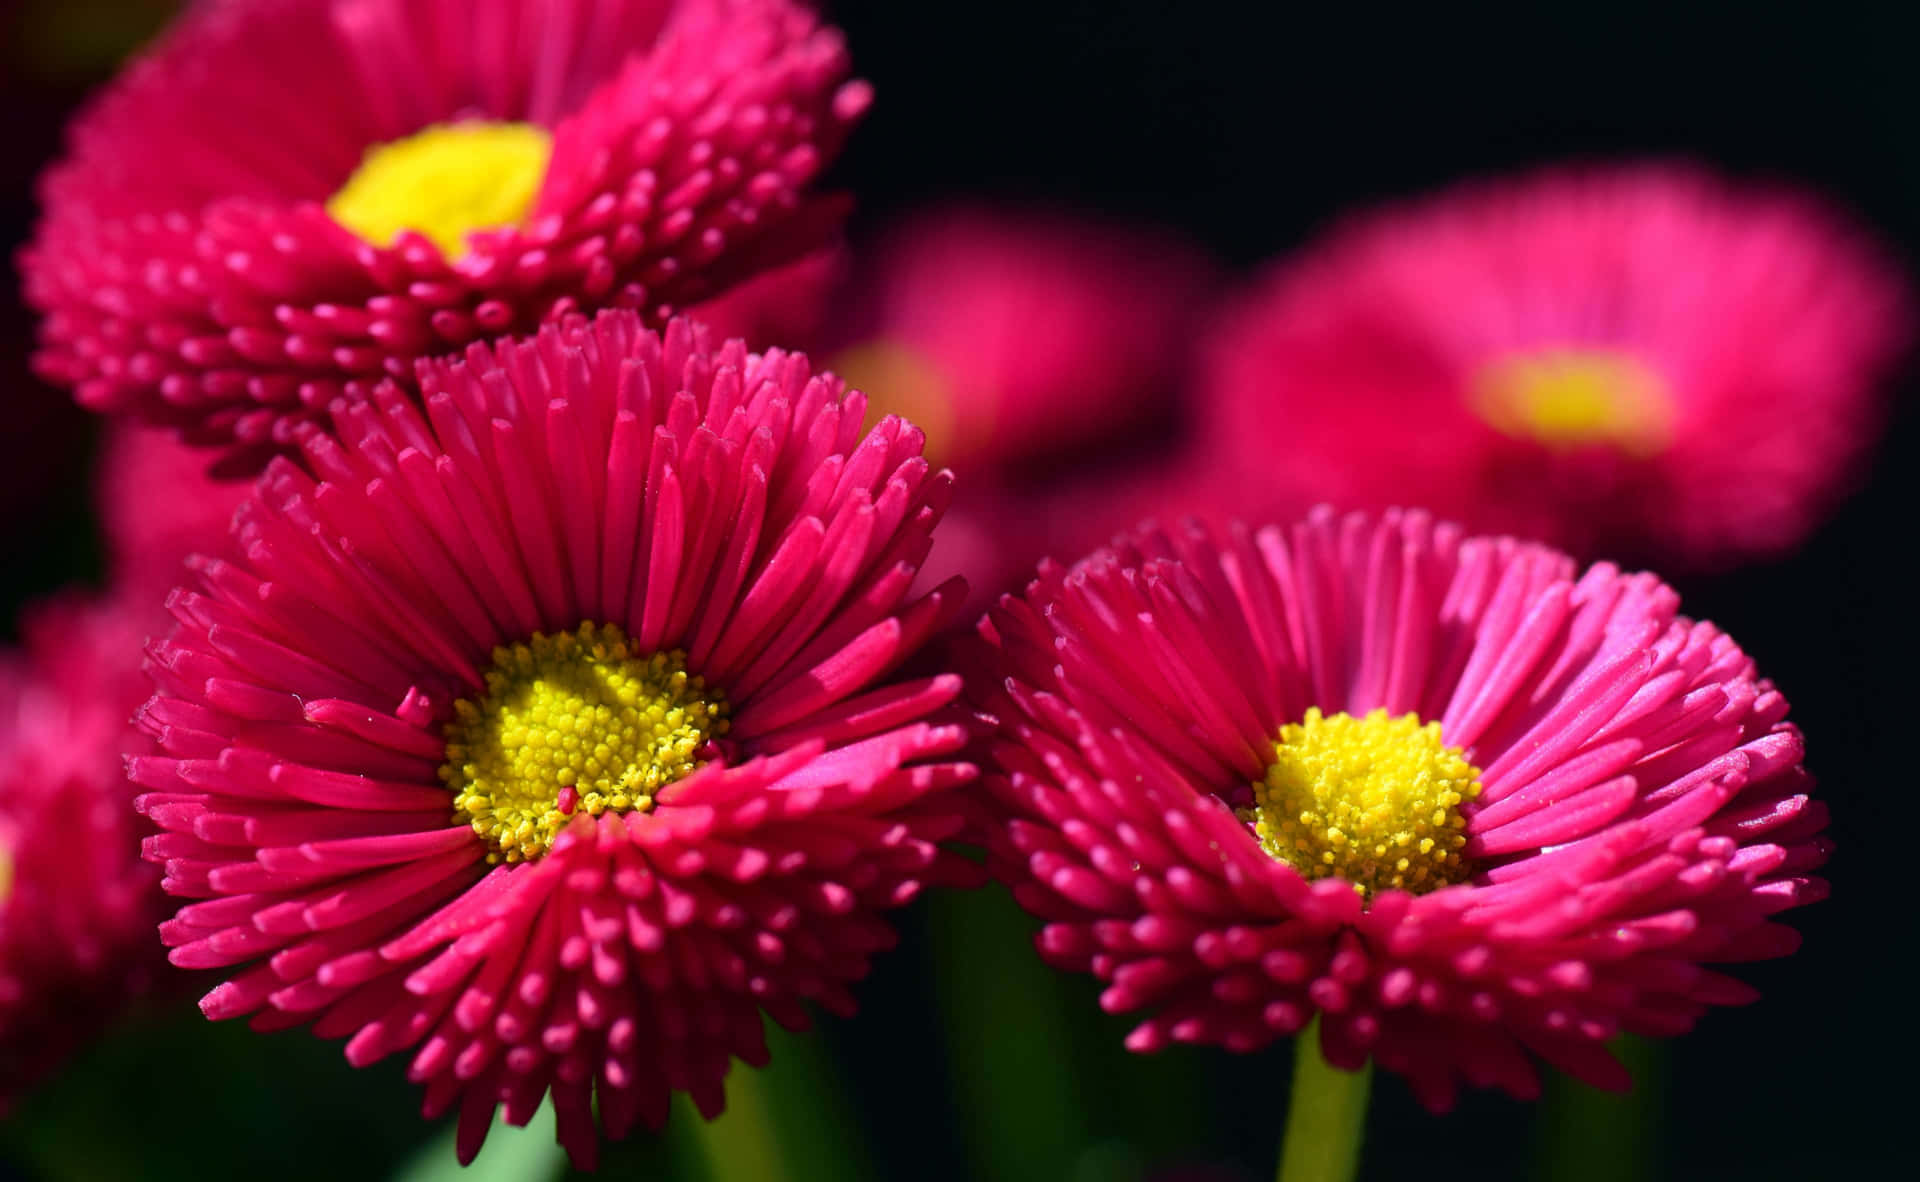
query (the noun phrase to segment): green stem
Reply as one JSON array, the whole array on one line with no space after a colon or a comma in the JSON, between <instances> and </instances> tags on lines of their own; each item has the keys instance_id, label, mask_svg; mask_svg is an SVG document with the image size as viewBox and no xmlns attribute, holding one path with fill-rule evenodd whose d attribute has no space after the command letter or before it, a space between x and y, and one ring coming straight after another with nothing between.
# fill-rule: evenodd
<instances>
[{"instance_id":1,"label":"green stem","mask_svg":"<svg viewBox=\"0 0 1920 1182\"><path fill-rule=\"evenodd\" d=\"M1297 1036L1295 1063L1286 1127L1277 1176L1278 1182L1352 1182L1357 1173L1364 1130L1372 1067L1371 1060L1355 1072L1339 1070L1327 1063L1320 1050L1318 1019Z\"/></svg>"}]
</instances>

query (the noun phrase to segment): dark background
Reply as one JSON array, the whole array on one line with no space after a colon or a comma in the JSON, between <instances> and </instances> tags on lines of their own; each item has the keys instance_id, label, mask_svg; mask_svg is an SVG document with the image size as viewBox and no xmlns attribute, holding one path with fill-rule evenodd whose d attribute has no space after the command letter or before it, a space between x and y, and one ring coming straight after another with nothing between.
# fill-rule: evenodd
<instances>
[{"instance_id":1,"label":"dark background","mask_svg":"<svg viewBox=\"0 0 1920 1182\"><path fill-rule=\"evenodd\" d=\"M861 199L856 235L922 202L964 194L1033 199L1167 223L1242 269L1295 245L1344 208L1473 174L1563 158L1679 153L1743 174L1808 183L1852 209L1907 259L1920 255L1920 141L1912 40L1868 11L1686 16L1600 4L1470 19L1377 10L1334 19L1218 0L984 0L958 5L872 0L831 5L879 102L836 173ZM1477 1093L1446 1118L1426 1116L1397 1079L1377 1079L1364 1176L1832 1178L1868 1173L1910 1143L1912 910L1916 629L1909 569L1920 438L1909 365L1893 429L1860 491L1796 557L1712 579L1678 580L1688 610L1730 630L1791 699L1834 818L1833 900L1792 915L1806 946L1790 960L1736 970L1766 994L1754 1008L1716 1013L1664 1050L1628 1049L1648 1072L1637 1100L1609 1103L1563 1082L1538 1106ZM1269 1176L1288 1087L1289 1047L1247 1057L1189 1050L1144 1060L1119 1049L1127 1024L1098 1014L1091 984L1040 970L1021 940L1027 925L1001 897L918 904L904 919L904 945L881 962L854 1022L826 1022L825 1038L778 1041L769 1101L795 1177L1259 1178ZM0 1130L0 1177L384 1175L432 1137L395 1062L358 1073L306 1034L265 1037L161 1013L89 1055ZM29 323L7 274L0 290L0 388L9 438L0 488L15 504L0 520L0 608L98 569L83 503L90 423L26 374ZM65 114L167 7L161 0L7 0L0 84L0 245L9 251L30 232L32 175L54 154ZM610 1159L608 1176L675 1175L689 1135L683 1118L669 1145L642 1138ZM825 1164L850 1151L864 1164Z\"/></svg>"}]
</instances>

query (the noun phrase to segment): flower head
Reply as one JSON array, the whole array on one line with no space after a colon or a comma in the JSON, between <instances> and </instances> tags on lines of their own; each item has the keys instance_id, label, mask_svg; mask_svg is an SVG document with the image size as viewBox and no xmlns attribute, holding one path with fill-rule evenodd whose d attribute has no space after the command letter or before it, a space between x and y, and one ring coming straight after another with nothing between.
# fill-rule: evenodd
<instances>
[{"instance_id":1,"label":"flower head","mask_svg":"<svg viewBox=\"0 0 1920 1182\"><path fill-rule=\"evenodd\" d=\"M421 366L422 403L385 384L303 440L309 474L277 458L237 514L230 558L198 561L197 585L172 597L176 630L151 652L158 692L142 715L165 754L131 761L170 892L192 899L161 929L178 965L242 968L203 1000L206 1013L343 1037L356 1066L407 1048L431 1114L459 1103L462 1159L476 1153L498 1105L523 1124L551 1091L563 1144L582 1162L596 1153L595 1114L609 1136L663 1121L674 1088L716 1114L731 1057L763 1063L762 1013L798 1030L808 1001L845 1014L871 955L893 939L879 913L972 868L935 845L961 826L943 793L973 776L954 756L963 731L938 717L960 688L951 675L889 685L885 678L947 617L959 587L909 594L952 482L921 459L919 432L893 417L863 435L864 400L793 355L708 347L703 330L679 319L655 336L631 313L611 312Z\"/></svg>"},{"instance_id":2,"label":"flower head","mask_svg":"<svg viewBox=\"0 0 1920 1182\"><path fill-rule=\"evenodd\" d=\"M1727 635L1678 614L1676 595L1656 578L1598 564L1581 574L1564 554L1505 538L1469 538L1418 513L1338 517L1322 510L1289 530L1147 529L1069 569L1046 565L1023 597L1007 597L983 624L983 666L970 691L994 727L982 761L1002 819L989 833L995 871L1045 924L1038 946L1052 964L1098 975L1109 1012L1146 1011L1128 1045L1148 1051L1178 1040L1250 1051L1319 1017L1327 1060L1354 1069L1369 1056L1407 1078L1429 1107L1446 1108L1461 1080L1530 1097L1538 1086L1529 1052L1598 1086L1626 1083L1604 1041L1621 1032L1667 1036L1685 1031L1711 1006L1750 1001L1752 989L1703 965L1786 954L1798 935L1769 917L1824 895L1825 807L1813 801L1785 701Z\"/></svg>"},{"instance_id":3,"label":"flower head","mask_svg":"<svg viewBox=\"0 0 1920 1182\"><path fill-rule=\"evenodd\" d=\"M409 378L413 361L586 308L629 306L653 319L817 244L838 207L801 196L869 101L866 85L849 81L841 38L789 0L646 0L610 5L577 0L236 0L198 6L78 119L67 158L44 179L45 218L23 261L29 298L44 314L39 369L97 411L125 411L180 428L195 443L229 449L228 466L250 471L343 393L359 394L382 376Z\"/></svg>"},{"instance_id":4,"label":"flower head","mask_svg":"<svg viewBox=\"0 0 1920 1182\"><path fill-rule=\"evenodd\" d=\"M25 649L0 656L0 1111L149 988L166 968L154 930L164 906L156 870L140 859L141 820L130 806L133 792L122 767L126 752L146 749L127 721L145 693L138 655L151 610L116 600L62 596L36 607L24 622Z\"/></svg>"},{"instance_id":5,"label":"flower head","mask_svg":"<svg viewBox=\"0 0 1920 1182\"><path fill-rule=\"evenodd\" d=\"M1808 533L1847 484L1881 419L1880 383L1911 330L1906 288L1872 246L1820 205L1800 196L1738 187L1684 166L1645 166L1556 171L1475 186L1355 219L1272 272L1224 321L1212 341L1198 389L1209 416L1209 452L1248 489L1260 512L1296 513L1320 499L1363 510L1413 502L1474 528L1516 532L1587 552L1650 554L1689 566L1783 551Z\"/></svg>"}]
</instances>

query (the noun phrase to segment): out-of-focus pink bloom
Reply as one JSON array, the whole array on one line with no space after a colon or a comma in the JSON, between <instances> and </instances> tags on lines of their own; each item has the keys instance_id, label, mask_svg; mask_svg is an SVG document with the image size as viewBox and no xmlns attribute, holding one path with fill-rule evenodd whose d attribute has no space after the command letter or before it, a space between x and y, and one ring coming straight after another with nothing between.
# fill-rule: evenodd
<instances>
[{"instance_id":1,"label":"out-of-focus pink bloom","mask_svg":"<svg viewBox=\"0 0 1920 1182\"><path fill-rule=\"evenodd\" d=\"M88 405L178 427L192 443L228 449L228 467L250 471L343 393L359 396L382 375L408 381L413 361L586 308L630 306L652 319L816 247L836 222L840 204L803 196L869 102L869 87L850 80L842 37L787 0L228 0L198 5L75 122L69 156L44 178L45 219L22 261L29 300L44 313L38 368Z\"/></svg>"},{"instance_id":2,"label":"out-of-focus pink bloom","mask_svg":"<svg viewBox=\"0 0 1920 1182\"><path fill-rule=\"evenodd\" d=\"M151 619L164 622L163 597L184 575L183 563L191 553L217 553L224 545L235 508L248 492L246 483L216 480L207 475L208 454L183 444L164 430L121 421L109 427L96 467L95 496L111 578L122 596L147 598Z\"/></svg>"},{"instance_id":3,"label":"out-of-focus pink bloom","mask_svg":"<svg viewBox=\"0 0 1920 1182\"><path fill-rule=\"evenodd\" d=\"M1911 331L1906 286L1873 245L1815 201L1792 193L1736 186L1687 166L1566 169L1472 186L1354 219L1276 269L1230 313L1212 339L1199 390L1208 411L1207 453L1246 484L1251 512L1293 514L1320 500L1358 509L1415 503L1473 527L1540 537L1586 554L1656 555L1687 566L1779 553L1805 537L1853 478L1882 421L1881 381Z\"/></svg>"},{"instance_id":4,"label":"out-of-focus pink bloom","mask_svg":"<svg viewBox=\"0 0 1920 1182\"><path fill-rule=\"evenodd\" d=\"M834 246L745 280L719 296L687 311L690 317L706 324L715 340L744 339L752 351L776 348L792 351L813 351L828 342L841 309L840 295L850 273L850 254L843 246Z\"/></svg>"},{"instance_id":5,"label":"out-of-focus pink bloom","mask_svg":"<svg viewBox=\"0 0 1920 1182\"><path fill-rule=\"evenodd\" d=\"M952 486L922 458L919 431L893 417L864 432L865 401L793 354L708 346L704 329L676 319L661 338L623 311L423 365L421 402L386 384L304 439L306 471L277 458L235 517L233 559L197 562L198 578L170 601L178 625L149 664L160 689L141 716L165 754L130 761L142 809L166 831L147 847L186 904L161 930L180 966L243 967L202 1001L207 1014L343 1037L356 1066L407 1048L430 1115L459 1104L461 1159L476 1154L498 1107L523 1124L550 1091L568 1152L591 1164L599 1137L663 1122L675 1088L715 1115L731 1058L765 1063L762 1014L800 1030L808 1001L844 1015L873 954L894 940L883 914L930 884L970 881L975 868L935 844L959 832L962 728L943 718L960 685L953 675L890 683L889 676L949 616L961 587L909 594Z\"/></svg>"},{"instance_id":6,"label":"out-of-focus pink bloom","mask_svg":"<svg viewBox=\"0 0 1920 1182\"><path fill-rule=\"evenodd\" d=\"M29 612L23 624L24 650L0 655L0 1111L99 1031L127 1002L146 992L166 967L154 929L164 910L158 872L140 859L141 823L122 764L127 752L148 749L127 721L147 691L140 669L141 642L152 613L138 605L72 595L56 598Z\"/></svg>"},{"instance_id":7,"label":"out-of-focus pink bloom","mask_svg":"<svg viewBox=\"0 0 1920 1182\"><path fill-rule=\"evenodd\" d=\"M129 721L152 690L141 663L148 638L166 627L166 592L186 573L182 562L192 550L219 550L245 485L214 482L204 474L207 458L154 429L116 423L100 458L96 498L108 545L111 589L104 594L69 592L30 608L22 622L24 648L0 656L0 1108L34 1084L120 1013L125 1004L166 983L170 994L185 984L183 975L168 967L155 928L169 910L157 869L141 857L141 836L152 831L135 811L124 759L156 750Z\"/></svg>"},{"instance_id":8,"label":"out-of-focus pink bloom","mask_svg":"<svg viewBox=\"0 0 1920 1182\"><path fill-rule=\"evenodd\" d=\"M932 587L957 578L965 581L968 593L954 623L953 633L964 634L966 620L976 618L1002 594L1020 586L1040 557L1050 552L1045 520L1035 514L1038 494L987 481L971 483L957 490L953 504L941 523L941 545L929 558L918 576L922 587Z\"/></svg>"},{"instance_id":9,"label":"out-of-focus pink bloom","mask_svg":"<svg viewBox=\"0 0 1920 1182\"><path fill-rule=\"evenodd\" d=\"M153 753L153 742L129 721L152 690L141 664L147 639L166 626L166 593L185 573L182 562L194 549L217 550L226 542L228 521L246 486L212 481L204 473L207 457L150 428L116 423L100 456L96 498L109 553L110 590L103 594L70 592L30 608L22 622L23 650L0 655L0 1109L33 1085L120 1013L125 1005L166 983L171 994L186 982L168 966L155 927L169 911L158 869L141 858L141 837L152 830L138 815L124 765L127 756Z\"/></svg>"},{"instance_id":10,"label":"out-of-focus pink bloom","mask_svg":"<svg viewBox=\"0 0 1920 1182\"><path fill-rule=\"evenodd\" d=\"M877 407L907 415L927 432L932 456L961 469L1054 458L1135 428L1163 406L1213 270L1192 248L1157 232L1045 214L959 207L931 211L898 225L876 245L858 290L869 303L854 319L850 345L828 361L833 370L867 392Z\"/></svg>"},{"instance_id":11,"label":"out-of-focus pink bloom","mask_svg":"<svg viewBox=\"0 0 1920 1182\"><path fill-rule=\"evenodd\" d=\"M1754 990L1702 965L1785 955L1799 937L1770 917L1827 892L1812 872L1829 852L1786 702L1727 635L1677 614L1677 596L1655 577L1597 564L1583 573L1562 553L1507 538L1469 537L1420 513L1338 517L1322 510L1290 529L1147 529L1067 570L1047 563L1023 597L1008 597L985 619L969 691L993 730L983 749L984 782L1002 815L986 832L994 870L1045 924L1037 944L1051 964L1098 976L1105 1010L1146 1014L1127 1042L1139 1051L1187 1041L1250 1051L1319 1019L1324 1054L1336 1067L1357 1068L1368 1056L1407 1078L1427 1106L1447 1108L1461 1080L1531 1098L1538 1088L1531 1053L1597 1086L1625 1086L1625 1072L1604 1047L1620 1031L1659 1037L1686 1032L1709 1007L1751 1001Z\"/></svg>"}]
</instances>

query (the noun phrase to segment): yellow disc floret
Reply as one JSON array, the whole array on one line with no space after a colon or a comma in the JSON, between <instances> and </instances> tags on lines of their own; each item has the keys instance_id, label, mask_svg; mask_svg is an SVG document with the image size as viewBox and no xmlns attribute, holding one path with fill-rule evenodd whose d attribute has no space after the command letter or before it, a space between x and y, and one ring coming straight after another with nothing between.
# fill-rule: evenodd
<instances>
[{"instance_id":1,"label":"yellow disc floret","mask_svg":"<svg viewBox=\"0 0 1920 1182\"><path fill-rule=\"evenodd\" d=\"M378 246L390 246L401 230L414 230L433 241L450 260L466 255L470 232L521 225L531 210L546 175L553 142L548 131L525 123L472 121L431 126L413 135L371 148L347 183L327 201L327 214L359 237Z\"/></svg>"},{"instance_id":2,"label":"yellow disc floret","mask_svg":"<svg viewBox=\"0 0 1920 1182\"><path fill-rule=\"evenodd\" d=\"M1423 724L1412 712L1394 719L1382 708L1357 719L1343 712L1328 716L1312 707L1301 722L1282 727L1265 780L1254 785L1255 806L1240 811L1270 855L1293 866L1309 879L1339 877L1365 896L1390 888L1419 894L1465 880L1469 870L1460 852L1466 841L1460 805L1480 794L1479 773L1458 750L1443 744L1439 722Z\"/></svg>"},{"instance_id":3,"label":"yellow disc floret","mask_svg":"<svg viewBox=\"0 0 1920 1182\"><path fill-rule=\"evenodd\" d=\"M1634 455L1651 455L1666 446L1671 433L1673 408L1664 384L1656 374L1628 355L1601 350L1557 349L1506 357L1483 368L1473 388L1473 409L1487 423L1503 434L1561 448L1589 445L1611 445Z\"/></svg>"},{"instance_id":4,"label":"yellow disc floret","mask_svg":"<svg viewBox=\"0 0 1920 1182\"><path fill-rule=\"evenodd\" d=\"M702 766L701 749L728 729L726 701L685 670L683 652L635 656L620 628L588 622L571 633L535 634L529 642L495 649L483 696L458 701L446 731L446 759L439 776L453 792L456 821L468 825L493 848L492 861L520 862L541 856L574 815L652 809L658 791Z\"/></svg>"}]
</instances>

